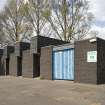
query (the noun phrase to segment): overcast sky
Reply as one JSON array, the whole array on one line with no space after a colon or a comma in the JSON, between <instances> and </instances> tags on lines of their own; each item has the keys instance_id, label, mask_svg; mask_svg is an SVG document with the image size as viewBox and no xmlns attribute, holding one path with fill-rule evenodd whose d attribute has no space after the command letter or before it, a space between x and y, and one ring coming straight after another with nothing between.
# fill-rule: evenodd
<instances>
[{"instance_id":1,"label":"overcast sky","mask_svg":"<svg viewBox=\"0 0 105 105\"><path fill-rule=\"evenodd\" d=\"M95 17L95 22L92 26L92 29L98 31L99 31L99 36L104 37L105 39L105 0L88 0L90 3L89 2L90 6L90 10L93 14ZM0 9L2 9L5 4L7 0L0 0Z\"/></svg>"},{"instance_id":2,"label":"overcast sky","mask_svg":"<svg viewBox=\"0 0 105 105\"><path fill-rule=\"evenodd\" d=\"M90 10L93 14L95 17L95 24L92 25L92 29L95 30L99 31L99 36L104 37L105 39L105 0L87 0L90 1Z\"/></svg>"}]
</instances>

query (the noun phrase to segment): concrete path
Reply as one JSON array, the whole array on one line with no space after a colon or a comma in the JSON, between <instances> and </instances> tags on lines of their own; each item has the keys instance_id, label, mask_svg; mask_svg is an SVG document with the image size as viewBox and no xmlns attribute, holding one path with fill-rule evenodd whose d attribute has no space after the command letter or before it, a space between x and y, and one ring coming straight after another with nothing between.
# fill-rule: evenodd
<instances>
[{"instance_id":1,"label":"concrete path","mask_svg":"<svg viewBox=\"0 0 105 105\"><path fill-rule=\"evenodd\" d=\"M0 105L105 105L105 85L91 85L74 83L70 81L50 81L44 80L28 79L20 77L19 78L15 77L0 77Z\"/></svg>"}]
</instances>

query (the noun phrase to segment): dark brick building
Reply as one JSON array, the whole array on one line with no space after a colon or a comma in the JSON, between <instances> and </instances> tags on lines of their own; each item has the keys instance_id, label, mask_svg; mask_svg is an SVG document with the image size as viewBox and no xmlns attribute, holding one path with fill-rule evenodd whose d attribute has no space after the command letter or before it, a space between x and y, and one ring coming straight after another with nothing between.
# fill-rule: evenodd
<instances>
[{"instance_id":1,"label":"dark brick building","mask_svg":"<svg viewBox=\"0 0 105 105\"><path fill-rule=\"evenodd\" d=\"M30 43L22 42L17 42L15 45L15 52L14 53L10 55L10 66L9 67L10 71L10 75L17 76L22 76L22 61L23 51L29 49L30 49Z\"/></svg>"},{"instance_id":2,"label":"dark brick building","mask_svg":"<svg viewBox=\"0 0 105 105\"><path fill-rule=\"evenodd\" d=\"M36 36L31 39L31 44L30 51L28 50L23 52L23 65L22 70L24 78L25 77L36 77L40 76L40 62L41 48L42 47L50 45L60 45L66 43L67 43L67 42L51 38L42 36Z\"/></svg>"},{"instance_id":3,"label":"dark brick building","mask_svg":"<svg viewBox=\"0 0 105 105\"><path fill-rule=\"evenodd\" d=\"M31 53L40 53L40 48L45 46L54 45L60 45L68 43L68 42L60 40L47 37L41 36L36 36L32 38L31 41Z\"/></svg>"},{"instance_id":4,"label":"dark brick building","mask_svg":"<svg viewBox=\"0 0 105 105\"><path fill-rule=\"evenodd\" d=\"M4 47L3 56L4 67L4 71L5 73L3 74L8 75L9 75L10 71L10 67L9 69L10 63L10 56L13 52L14 54L14 46L11 46L9 45Z\"/></svg>"},{"instance_id":5,"label":"dark brick building","mask_svg":"<svg viewBox=\"0 0 105 105\"><path fill-rule=\"evenodd\" d=\"M5 49L0 48L0 75L5 75L4 67L3 54L3 50Z\"/></svg>"},{"instance_id":6,"label":"dark brick building","mask_svg":"<svg viewBox=\"0 0 105 105\"><path fill-rule=\"evenodd\" d=\"M65 60L68 60L64 58L62 59L63 54L64 54L64 51L68 50L69 51L71 49L75 50L74 49L74 45L69 43L67 44L66 44L55 46L50 46L42 47L41 50L40 65L40 77L43 79L53 80L56 78L53 78L55 73L53 72L55 72L54 67L54 54L56 51L59 56L60 52L59 54L60 51L62 54L62 56L60 54L61 59L60 59L62 63L62 70L61 71L62 73L59 73L59 75L63 73L64 71L63 68L67 69L66 68L69 66L67 65L66 64L67 67L64 66L66 65L62 62ZM57 68L61 69L61 66L60 65L56 65L57 67ZM63 79L61 76L61 81ZM69 64L71 65L70 61ZM60 61L56 62L59 63L59 62ZM72 61L73 63L73 60Z\"/></svg>"},{"instance_id":7,"label":"dark brick building","mask_svg":"<svg viewBox=\"0 0 105 105\"><path fill-rule=\"evenodd\" d=\"M90 39L81 41L77 41L75 44L75 82L88 83L97 84L101 84L105 83L105 40L98 38L94 39Z\"/></svg>"}]
</instances>

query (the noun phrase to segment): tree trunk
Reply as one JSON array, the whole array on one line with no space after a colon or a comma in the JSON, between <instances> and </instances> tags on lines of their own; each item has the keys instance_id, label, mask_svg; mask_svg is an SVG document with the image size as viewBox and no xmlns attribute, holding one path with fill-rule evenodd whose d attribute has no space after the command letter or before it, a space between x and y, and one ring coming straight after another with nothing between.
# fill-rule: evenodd
<instances>
[{"instance_id":1,"label":"tree trunk","mask_svg":"<svg viewBox=\"0 0 105 105\"><path fill-rule=\"evenodd\" d=\"M16 42L20 41L19 40L18 29L18 22L17 18L18 16L17 3L19 1L16 0L16 21L15 25L16 31L15 36L16 34Z\"/></svg>"},{"instance_id":2,"label":"tree trunk","mask_svg":"<svg viewBox=\"0 0 105 105\"><path fill-rule=\"evenodd\" d=\"M40 25L39 27L40 21L40 16L39 18L40 10L39 12L40 6L39 8L40 4L40 0L37 0L37 36L40 35L40 28L39 30Z\"/></svg>"},{"instance_id":3,"label":"tree trunk","mask_svg":"<svg viewBox=\"0 0 105 105\"><path fill-rule=\"evenodd\" d=\"M67 14L66 12L68 11L65 10L66 8L66 0L63 1L64 7L64 12L65 12L64 15L64 39L66 42L66 34L67 26L66 28L67 24L67 16L66 18Z\"/></svg>"}]
</instances>

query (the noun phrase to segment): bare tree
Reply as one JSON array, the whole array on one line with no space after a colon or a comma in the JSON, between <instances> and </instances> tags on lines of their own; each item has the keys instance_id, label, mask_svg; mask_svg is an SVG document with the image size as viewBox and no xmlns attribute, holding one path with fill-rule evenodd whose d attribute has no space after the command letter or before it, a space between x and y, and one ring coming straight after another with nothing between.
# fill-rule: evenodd
<instances>
[{"instance_id":1,"label":"bare tree","mask_svg":"<svg viewBox=\"0 0 105 105\"><path fill-rule=\"evenodd\" d=\"M49 0L29 0L28 9L27 10L29 11L26 11L28 15L27 16L27 21L29 21L31 26L33 26L33 30L35 34L36 35L49 36L51 33L51 28L49 27L49 23L47 21L43 16L43 12L47 10L50 6L48 5L50 4Z\"/></svg>"},{"instance_id":2,"label":"bare tree","mask_svg":"<svg viewBox=\"0 0 105 105\"><path fill-rule=\"evenodd\" d=\"M6 40L8 40L12 42L20 41L22 39L26 38L27 35L31 35L31 31L27 28L28 26L28 22L26 22L25 14L26 15L25 9L27 5L28 4L24 4L23 0L8 0L8 2L6 6L5 7L4 12L3 10L1 14L0 12L0 23L2 24L3 28L3 30L2 30L5 36L7 37Z\"/></svg>"},{"instance_id":3,"label":"bare tree","mask_svg":"<svg viewBox=\"0 0 105 105\"><path fill-rule=\"evenodd\" d=\"M46 11L44 11L44 16L48 22L49 22L52 29L55 33L56 37L62 39L60 40L64 40L69 41L73 39L75 40L79 40L84 38L88 33L90 29L90 27L93 17L92 13L88 12L89 6L88 1L86 0L52 0L51 5L52 8Z\"/></svg>"}]
</instances>

